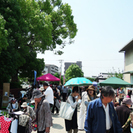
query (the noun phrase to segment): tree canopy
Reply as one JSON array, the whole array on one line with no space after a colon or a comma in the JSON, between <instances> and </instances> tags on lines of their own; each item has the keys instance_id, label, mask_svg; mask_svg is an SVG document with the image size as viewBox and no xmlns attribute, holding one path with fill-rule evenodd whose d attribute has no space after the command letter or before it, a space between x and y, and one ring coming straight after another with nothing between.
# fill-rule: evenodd
<instances>
[{"instance_id":1,"label":"tree canopy","mask_svg":"<svg viewBox=\"0 0 133 133\"><path fill-rule=\"evenodd\" d=\"M8 45L8 42L6 38L7 38L8 33L6 29L5 30L5 25L6 21L4 19L2 15L0 15L0 51L1 53L2 49L6 49Z\"/></svg>"},{"instance_id":2,"label":"tree canopy","mask_svg":"<svg viewBox=\"0 0 133 133\"><path fill-rule=\"evenodd\" d=\"M6 77L0 80L0 82L8 81L12 78L12 81L18 81L18 75L21 77L27 77L31 78L33 74L33 70L37 70L37 76L40 76L42 71L44 68L44 59L37 59L37 53L39 52L43 53L47 50L50 50L57 54L63 54L62 48L68 43L72 43L74 37L76 36L77 30L76 24L74 23L74 19L71 8L68 4L63 4L61 0L37 0L39 1L33 0L0 0L0 14L1 12L0 19L0 57L1 61L0 66L1 77ZM55 50L58 44L60 46L60 50ZM68 42L65 41L68 40Z\"/></svg>"},{"instance_id":3,"label":"tree canopy","mask_svg":"<svg viewBox=\"0 0 133 133\"><path fill-rule=\"evenodd\" d=\"M70 65L68 69L66 71L65 75L66 81L70 80L72 78L80 77L84 77L84 74L77 64L74 64Z\"/></svg>"},{"instance_id":4,"label":"tree canopy","mask_svg":"<svg viewBox=\"0 0 133 133\"><path fill-rule=\"evenodd\" d=\"M118 71L113 68L112 69L110 73L109 71L110 76L109 74L108 78L112 77L116 77L122 79L123 79L123 75L122 70L121 72L119 68Z\"/></svg>"}]
</instances>

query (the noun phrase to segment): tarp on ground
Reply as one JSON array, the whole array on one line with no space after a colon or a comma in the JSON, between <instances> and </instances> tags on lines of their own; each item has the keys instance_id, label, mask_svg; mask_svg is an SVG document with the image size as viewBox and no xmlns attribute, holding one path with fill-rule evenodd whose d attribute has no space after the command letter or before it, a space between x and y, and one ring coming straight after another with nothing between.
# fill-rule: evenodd
<instances>
[{"instance_id":1,"label":"tarp on ground","mask_svg":"<svg viewBox=\"0 0 133 133\"><path fill-rule=\"evenodd\" d=\"M49 73L44 75L43 75L37 78L36 80L39 81L60 81L60 79L56 77Z\"/></svg>"}]
</instances>

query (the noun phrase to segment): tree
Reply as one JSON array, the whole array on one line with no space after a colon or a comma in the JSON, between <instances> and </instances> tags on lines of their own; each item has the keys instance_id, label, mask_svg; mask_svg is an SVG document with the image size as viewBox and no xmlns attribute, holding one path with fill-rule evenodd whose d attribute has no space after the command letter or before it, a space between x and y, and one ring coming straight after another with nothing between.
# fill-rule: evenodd
<instances>
[{"instance_id":1,"label":"tree","mask_svg":"<svg viewBox=\"0 0 133 133\"><path fill-rule=\"evenodd\" d=\"M95 78L89 77L85 77L88 79L93 82L94 80L95 82Z\"/></svg>"},{"instance_id":2,"label":"tree","mask_svg":"<svg viewBox=\"0 0 133 133\"><path fill-rule=\"evenodd\" d=\"M116 77L122 79L123 79L123 75L122 70L121 72L119 68L117 72L113 67L111 72L109 72L110 76L109 74L108 78L112 77Z\"/></svg>"},{"instance_id":3,"label":"tree","mask_svg":"<svg viewBox=\"0 0 133 133\"><path fill-rule=\"evenodd\" d=\"M53 50L55 49L57 44L61 46L61 49L64 48L67 43L71 44L74 41L72 40L76 35L77 31L77 27L75 23L74 22L74 16L72 15L72 11L70 6L68 4L64 4L63 5L62 0L39 0L38 2L41 9L41 12L45 12L49 17L50 15L52 26L52 43L48 49L49 50ZM61 54L63 53L60 49L59 51L55 51L56 54ZM68 43L67 41L68 39Z\"/></svg>"},{"instance_id":4,"label":"tree","mask_svg":"<svg viewBox=\"0 0 133 133\"><path fill-rule=\"evenodd\" d=\"M19 72L19 76L22 78L28 77L29 79L33 79L34 77L34 70L38 71L37 72L37 76L41 76L39 75L41 74L43 69L44 69L44 59L37 59L36 56L37 56L35 52L33 53L31 53L27 55L26 62L21 68L20 66Z\"/></svg>"},{"instance_id":5,"label":"tree","mask_svg":"<svg viewBox=\"0 0 133 133\"><path fill-rule=\"evenodd\" d=\"M43 60L39 60L36 56L38 52L42 52L43 53L47 50L53 50L55 49L57 45L59 45L63 48L64 47L66 43L65 42L66 38L70 42L72 42L72 40L75 36L77 32L77 28L75 23L74 23L71 9L69 5L67 4L63 4L61 0L45 0L47 1L41 0L36 1L34 0L1 0L0 3L0 12L3 17L1 21L4 20L3 23L3 28L6 29L5 32L8 31L8 34L5 34L5 35L6 40L4 41L8 43L4 45L8 48L6 50L1 52L0 57L1 55L2 62L4 62L4 58L3 58L6 53L8 54L10 58L7 58L8 63L11 64L10 63L14 65L13 67L10 67L10 73L6 66L2 66L2 63L0 65L1 66L3 70L1 71L7 71L8 75L8 81L11 77L13 81L18 81L18 75L20 75L20 77L24 77L29 76L27 77L31 78L33 70L37 70L38 76L41 75L41 70L42 72L44 64ZM60 49L59 51L55 51L55 53L61 54L63 53ZM1 73L2 78L4 73ZM5 82L5 80L3 81L1 82ZM1 42L0 45L1 47Z\"/></svg>"},{"instance_id":6,"label":"tree","mask_svg":"<svg viewBox=\"0 0 133 133\"><path fill-rule=\"evenodd\" d=\"M79 77L83 77L84 75L84 74L81 69L80 69L78 65L74 64L70 65L68 69L66 71L65 75L66 81L70 80L72 78Z\"/></svg>"},{"instance_id":7,"label":"tree","mask_svg":"<svg viewBox=\"0 0 133 133\"><path fill-rule=\"evenodd\" d=\"M2 49L6 49L8 45L7 39L6 38L8 34L7 30L5 29L5 25L6 21L4 19L2 15L0 15L0 51L1 53Z\"/></svg>"},{"instance_id":8,"label":"tree","mask_svg":"<svg viewBox=\"0 0 133 133\"><path fill-rule=\"evenodd\" d=\"M23 39L22 38L25 33L24 32L24 28L26 23L25 22L23 18L22 19L21 11L19 7L19 5L16 0L1 0L0 3L0 12L4 19L5 23L5 28L8 32L8 34L6 38L6 40L8 44L8 46L6 50L2 50L0 56L1 61L0 63L1 71L1 76L2 78L0 82L5 82L9 81L12 75L16 74L18 67L19 67L25 63L25 61L21 55L21 53L25 54L23 51L25 50L21 50L21 43Z\"/></svg>"}]
</instances>

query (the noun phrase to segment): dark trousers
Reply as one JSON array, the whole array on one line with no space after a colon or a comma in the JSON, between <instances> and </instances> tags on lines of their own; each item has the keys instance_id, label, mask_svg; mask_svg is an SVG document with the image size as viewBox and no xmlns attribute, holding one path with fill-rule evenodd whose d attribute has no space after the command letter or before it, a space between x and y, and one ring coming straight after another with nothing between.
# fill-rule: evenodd
<instances>
[{"instance_id":1,"label":"dark trousers","mask_svg":"<svg viewBox=\"0 0 133 133\"><path fill-rule=\"evenodd\" d=\"M121 102L123 101L123 98L122 98L120 100L119 98L119 103L121 106Z\"/></svg>"},{"instance_id":2,"label":"dark trousers","mask_svg":"<svg viewBox=\"0 0 133 133\"><path fill-rule=\"evenodd\" d=\"M19 124L18 129L18 133L25 133L26 131L26 127L20 126Z\"/></svg>"},{"instance_id":3,"label":"dark trousers","mask_svg":"<svg viewBox=\"0 0 133 133\"><path fill-rule=\"evenodd\" d=\"M114 133L113 129L113 125L109 130L106 130L106 133Z\"/></svg>"},{"instance_id":4,"label":"dark trousers","mask_svg":"<svg viewBox=\"0 0 133 133\"><path fill-rule=\"evenodd\" d=\"M44 131L39 131L36 133L45 133L45 129Z\"/></svg>"},{"instance_id":5,"label":"dark trousers","mask_svg":"<svg viewBox=\"0 0 133 133\"><path fill-rule=\"evenodd\" d=\"M66 102L66 99L67 93L62 93L63 101L64 102Z\"/></svg>"},{"instance_id":6,"label":"dark trousers","mask_svg":"<svg viewBox=\"0 0 133 133\"><path fill-rule=\"evenodd\" d=\"M52 111L53 114L54 112L55 107L56 109L56 113L59 113L59 109L55 106L56 102L57 101L54 101L54 105Z\"/></svg>"},{"instance_id":7,"label":"dark trousers","mask_svg":"<svg viewBox=\"0 0 133 133\"><path fill-rule=\"evenodd\" d=\"M51 112L52 111L53 105L54 104L49 103L50 107Z\"/></svg>"}]
</instances>

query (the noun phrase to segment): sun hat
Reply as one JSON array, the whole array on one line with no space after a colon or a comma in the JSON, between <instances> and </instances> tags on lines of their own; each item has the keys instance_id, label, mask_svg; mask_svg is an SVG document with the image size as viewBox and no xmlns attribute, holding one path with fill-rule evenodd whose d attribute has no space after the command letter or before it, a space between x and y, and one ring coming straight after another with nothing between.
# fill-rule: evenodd
<instances>
[{"instance_id":1,"label":"sun hat","mask_svg":"<svg viewBox=\"0 0 133 133\"><path fill-rule=\"evenodd\" d=\"M31 103L35 103L35 100L31 100L30 104Z\"/></svg>"},{"instance_id":2,"label":"sun hat","mask_svg":"<svg viewBox=\"0 0 133 133\"><path fill-rule=\"evenodd\" d=\"M124 98L122 103L124 104L133 105L133 101L132 103L131 98Z\"/></svg>"},{"instance_id":3,"label":"sun hat","mask_svg":"<svg viewBox=\"0 0 133 133\"><path fill-rule=\"evenodd\" d=\"M95 87L92 85L90 85L87 90L88 92L88 90L92 90L95 91Z\"/></svg>"},{"instance_id":4,"label":"sun hat","mask_svg":"<svg viewBox=\"0 0 133 133\"><path fill-rule=\"evenodd\" d=\"M44 90L44 87L40 87L39 90L42 91Z\"/></svg>"},{"instance_id":5,"label":"sun hat","mask_svg":"<svg viewBox=\"0 0 133 133\"><path fill-rule=\"evenodd\" d=\"M21 106L22 107L27 107L27 105L28 107L27 102L23 102Z\"/></svg>"},{"instance_id":6,"label":"sun hat","mask_svg":"<svg viewBox=\"0 0 133 133\"><path fill-rule=\"evenodd\" d=\"M43 96L41 91L36 89L35 91L34 89L32 96L32 100L36 98L44 97Z\"/></svg>"}]
</instances>

